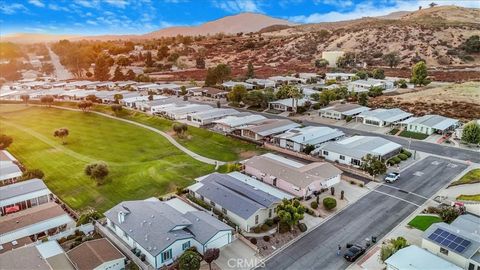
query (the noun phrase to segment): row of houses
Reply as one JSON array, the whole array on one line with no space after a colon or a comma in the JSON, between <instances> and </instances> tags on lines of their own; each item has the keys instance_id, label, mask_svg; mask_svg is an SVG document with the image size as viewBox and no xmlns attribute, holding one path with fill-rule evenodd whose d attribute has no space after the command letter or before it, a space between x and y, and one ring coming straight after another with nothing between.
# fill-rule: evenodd
<instances>
[{"instance_id":1,"label":"row of houses","mask_svg":"<svg viewBox=\"0 0 480 270\"><path fill-rule=\"evenodd\" d=\"M459 120L438 115L426 115L419 117L414 117L413 114L409 113L397 108L387 109L382 108L371 110L370 108L356 104L345 103L347 104L338 104L321 109L320 108L319 114L321 117L339 120L344 120L348 118L353 119L366 125L381 127L397 126L411 132L420 133L430 135L435 133L439 134L443 134L447 132L452 131L459 127L461 124Z\"/></svg>"},{"instance_id":2,"label":"row of houses","mask_svg":"<svg viewBox=\"0 0 480 270\"><path fill-rule=\"evenodd\" d=\"M0 197L0 269L32 269L79 270L102 269L119 270L125 268L125 256L105 238L85 242L66 252L53 238L60 234L64 234L69 231L73 232L76 227L76 222L72 213L68 212L41 179L33 179L23 180L19 162L7 151L3 149L0 153L0 174L1 178ZM15 166L15 175L10 170L10 166Z\"/></svg>"}]
</instances>

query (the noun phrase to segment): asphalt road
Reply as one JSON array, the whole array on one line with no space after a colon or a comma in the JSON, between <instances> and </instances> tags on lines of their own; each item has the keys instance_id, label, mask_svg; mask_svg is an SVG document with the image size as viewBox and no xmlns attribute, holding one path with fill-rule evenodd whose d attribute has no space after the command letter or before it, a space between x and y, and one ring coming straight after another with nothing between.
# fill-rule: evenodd
<instances>
[{"instance_id":1,"label":"asphalt road","mask_svg":"<svg viewBox=\"0 0 480 270\"><path fill-rule=\"evenodd\" d=\"M418 162L401 172L401 179L394 183L380 186L318 227L296 242L269 259L265 265L265 269L281 270L286 269L345 269L350 264L340 256L335 255L339 244L344 246L348 243L354 243L365 244L365 239L375 236L379 239L384 236L422 204L456 176L466 169L467 165L450 161L446 159L431 156Z\"/></svg>"}]
</instances>

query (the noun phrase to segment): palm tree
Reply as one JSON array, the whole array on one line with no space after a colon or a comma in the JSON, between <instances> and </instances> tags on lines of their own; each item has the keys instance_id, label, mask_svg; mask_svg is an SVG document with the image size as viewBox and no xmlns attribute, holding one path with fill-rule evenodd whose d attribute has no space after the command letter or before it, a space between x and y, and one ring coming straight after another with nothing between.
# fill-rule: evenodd
<instances>
[{"instance_id":1,"label":"palm tree","mask_svg":"<svg viewBox=\"0 0 480 270\"><path fill-rule=\"evenodd\" d=\"M292 106L295 110L296 112L298 105L298 99L303 97L303 95L302 93L297 87L293 86L289 86L288 95L292 100Z\"/></svg>"}]
</instances>

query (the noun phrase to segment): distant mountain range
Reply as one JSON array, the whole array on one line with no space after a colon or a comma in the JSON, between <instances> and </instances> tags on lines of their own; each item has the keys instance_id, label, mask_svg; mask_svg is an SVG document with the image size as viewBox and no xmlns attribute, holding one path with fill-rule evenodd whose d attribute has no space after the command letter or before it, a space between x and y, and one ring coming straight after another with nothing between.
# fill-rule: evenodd
<instances>
[{"instance_id":1,"label":"distant mountain range","mask_svg":"<svg viewBox=\"0 0 480 270\"><path fill-rule=\"evenodd\" d=\"M231 34L257 32L264 28L277 25L288 26L293 26L298 24L286 20L270 17L262 14L250 13L242 13L232 16L228 16L196 26L170 27L162 29L142 35L106 35L92 36L62 35L38 34L23 33L3 36L1 41L7 41L21 43L50 42L62 39L77 40L83 39L94 40L106 40L129 39L148 39L164 37L170 37L180 35L188 36L207 35L213 35L219 33Z\"/></svg>"}]
</instances>

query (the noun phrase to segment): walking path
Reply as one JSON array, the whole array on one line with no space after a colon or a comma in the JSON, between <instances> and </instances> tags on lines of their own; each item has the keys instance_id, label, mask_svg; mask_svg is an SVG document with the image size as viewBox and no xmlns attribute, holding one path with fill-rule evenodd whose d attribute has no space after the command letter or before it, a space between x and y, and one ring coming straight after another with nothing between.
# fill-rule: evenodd
<instances>
[{"instance_id":1,"label":"walking path","mask_svg":"<svg viewBox=\"0 0 480 270\"><path fill-rule=\"evenodd\" d=\"M204 163L218 166L226 164L226 162L216 160L212 159L199 155L183 146L179 143L172 137L168 134L164 132L150 126L133 121L121 118L107 114L99 112L94 111L90 111L90 112L109 118L135 125L149 130L161 135L167 139L171 143L180 150L187 154L193 158ZM51 106L55 108L67 110L81 112L80 109L69 108L60 106Z\"/></svg>"}]
</instances>

